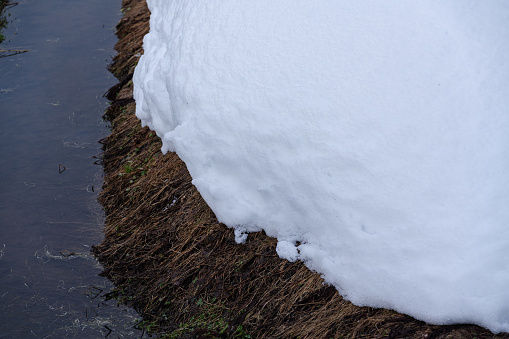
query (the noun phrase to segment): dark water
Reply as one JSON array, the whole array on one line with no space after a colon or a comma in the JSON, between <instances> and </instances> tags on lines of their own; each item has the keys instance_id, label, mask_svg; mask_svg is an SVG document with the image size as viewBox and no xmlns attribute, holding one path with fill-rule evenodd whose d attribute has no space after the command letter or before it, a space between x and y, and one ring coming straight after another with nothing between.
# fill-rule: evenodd
<instances>
[{"instance_id":1,"label":"dark water","mask_svg":"<svg viewBox=\"0 0 509 339\"><path fill-rule=\"evenodd\" d=\"M117 306L115 301L105 302L103 297L112 287L106 279L98 276L101 270L90 253L90 247L102 240L103 214L100 206L96 201L102 182L102 167L94 164L94 157L101 152L98 141L109 133L101 117L108 103L101 95L116 82L106 68L114 54L114 27L120 18L120 0L20 0L18 6L11 8L8 27L3 32L7 40L0 45L0 49L30 49L30 52L0 59L0 338L104 338L122 338L139 337L140 333L132 328L136 315L134 311Z\"/></svg>"}]
</instances>

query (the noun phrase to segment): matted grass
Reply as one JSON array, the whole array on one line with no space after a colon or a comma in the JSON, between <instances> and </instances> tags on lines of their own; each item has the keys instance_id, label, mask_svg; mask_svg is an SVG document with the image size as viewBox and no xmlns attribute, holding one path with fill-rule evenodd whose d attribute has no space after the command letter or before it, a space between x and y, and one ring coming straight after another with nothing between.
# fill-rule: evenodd
<instances>
[{"instance_id":1,"label":"matted grass","mask_svg":"<svg viewBox=\"0 0 509 339\"><path fill-rule=\"evenodd\" d=\"M8 3L7 0L0 0L0 43L2 43L5 39L4 35L2 33L3 28L5 28L7 24L7 20L5 19L3 11L7 4Z\"/></svg>"},{"instance_id":2,"label":"matted grass","mask_svg":"<svg viewBox=\"0 0 509 339\"><path fill-rule=\"evenodd\" d=\"M123 0L124 16L118 26L118 53L110 69L121 81L109 91L108 96L114 102L104 115L112 124L112 134L103 140L104 152L105 183L100 198L107 215L104 241L93 250L105 268L103 274L118 286L110 295L136 308L144 318L141 327L168 338L509 338L507 334L495 336L486 330L474 325L433 326L389 310L355 306L341 298L335 288L324 284L321 277L307 269L301 262L291 263L278 257L275 250L276 241L262 232L250 234L245 244L236 244L232 230L219 223L194 186L184 163L173 152L164 155L160 152L161 142L148 128L141 128L139 120L134 116L135 104L132 98L132 73L142 51L142 38L148 30L149 12L143 0Z\"/></svg>"}]
</instances>

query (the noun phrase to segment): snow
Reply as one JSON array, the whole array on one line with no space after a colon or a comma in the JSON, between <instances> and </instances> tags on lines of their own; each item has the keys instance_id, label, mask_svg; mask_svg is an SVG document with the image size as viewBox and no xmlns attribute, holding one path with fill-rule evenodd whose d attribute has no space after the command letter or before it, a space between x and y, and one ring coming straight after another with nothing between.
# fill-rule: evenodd
<instances>
[{"instance_id":1,"label":"snow","mask_svg":"<svg viewBox=\"0 0 509 339\"><path fill-rule=\"evenodd\" d=\"M149 0L150 30L144 40L144 51L133 77L138 117L161 137L164 151L175 151L186 162L194 184L222 223L234 228L237 241L246 241L247 233L262 230L278 239L277 254L290 260L302 260L354 304L390 308L433 324L476 323L495 332L509 331L509 41L509 2L502 0L470 1L442 0L388 1L262 0Z\"/></svg>"}]
</instances>

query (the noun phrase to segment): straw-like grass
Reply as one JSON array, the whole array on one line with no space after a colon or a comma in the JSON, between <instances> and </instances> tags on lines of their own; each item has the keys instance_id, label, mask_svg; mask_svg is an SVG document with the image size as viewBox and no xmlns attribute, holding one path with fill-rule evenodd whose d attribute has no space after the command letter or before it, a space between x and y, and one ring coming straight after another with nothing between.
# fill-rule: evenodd
<instances>
[{"instance_id":1,"label":"straw-like grass","mask_svg":"<svg viewBox=\"0 0 509 339\"><path fill-rule=\"evenodd\" d=\"M18 2L10 2L7 0L0 0L0 43L1 43L5 40L5 36L3 35L2 30L7 26L8 22L6 17L4 11L8 8L18 5ZM27 50L15 50L13 54L6 55L6 51L8 53L13 51L10 51L0 50L0 57L9 56L15 54L23 53L29 51Z\"/></svg>"},{"instance_id":2,"label":"straw-like grass","mask_svg":"<svg viewBox=\"0 0 509 339\"><path fill-rule=\"evenodd\" d=\"M110 295L135 307L144 317L144 327L172 338L297 338L509 338L508 334L497 336L475 325L432 326L389 310L355 306L341 298L335 288L324 284L322 278L309 270L301 262L291 263L278 257L275 250L276 241L262 232L249 235L247 242L241 245L235 243L233 231L220 224L193 185L184 163L173 153L162 155L160 151L161 141L148 128L141 128L139 120L134 116L135 104L132 98L132 74L142 49L142 38L148 30L149 12L143 0L123 0L125 14L118 26L118 53L110 69L121 81L109 91L108 96L114 102L104 115L112 124L112 134L104 140L104 166L106 174L104 186L100 198L107 215L104 241L93 250L105 268L103 274L114 282L118 288Z\"/></svg>"},{"instance_id":3,"label":"straw-like grass","mask_svg":"<svg viewBox=\"0 0 509 339\"><path fill-rule=\"evenodd\" d=\"M7 20L5 19L3 11L7 4L7 1L5 0L0 0L0 43L2 43L5 39L4 35L2 34L2 30L7 24Z\"/></svg>"}]
</instances>

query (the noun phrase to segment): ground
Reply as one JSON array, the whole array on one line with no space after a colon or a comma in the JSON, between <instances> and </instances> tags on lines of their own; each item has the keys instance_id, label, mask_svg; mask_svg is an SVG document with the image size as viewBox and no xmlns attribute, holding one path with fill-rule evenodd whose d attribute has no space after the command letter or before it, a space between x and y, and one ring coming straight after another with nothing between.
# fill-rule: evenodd
<instances>
[{"instance_id":1,"label":"ground","mask_svg":"<svg viewBox=\"0 0 509 339\"><path fill-rule=\"evenodd\" d=\"M6 1L8 0L0 0L0 43L4 41L5 38L3 34L2 33L2 29L7 25L7 21L4 16L4 14L3 12L8 2Z\"/></svg>"},{"instance_id":2,"label":"ground","mask_svg":"<svg viewBox=\"0 0 509 339\"><path fill-rule=\"evenodd\" d=\"M111 135L103 140L105 180L100 199L106 213L105 239L93 250L104 267L103 274L115 283L116 289L108 295L136 308L145 320L137 326L165 338L458 338L509 338L507 334L496 336L486 330L474 325L433 326L390 310L355 306L341 297L334 287L325 284L319 274L310 271L300 262L293 263L279 258L275 252L276 240L267 236L263 232L250 234L245 244L236 244L232 230L219 223L194 186L184 163L173 152L164 155L160 152L161 142L154 132L142 127L135 115L135 103L132 96L132 75L142 51L142 39L149 29L149 13L144 0L123 0L123 16L117 27L118 43L116 47L118 53L111 66L112 72L120 82L109 90L108 97L112 102L104 117L111 122Z\"/></svg>"}]
</instances>

